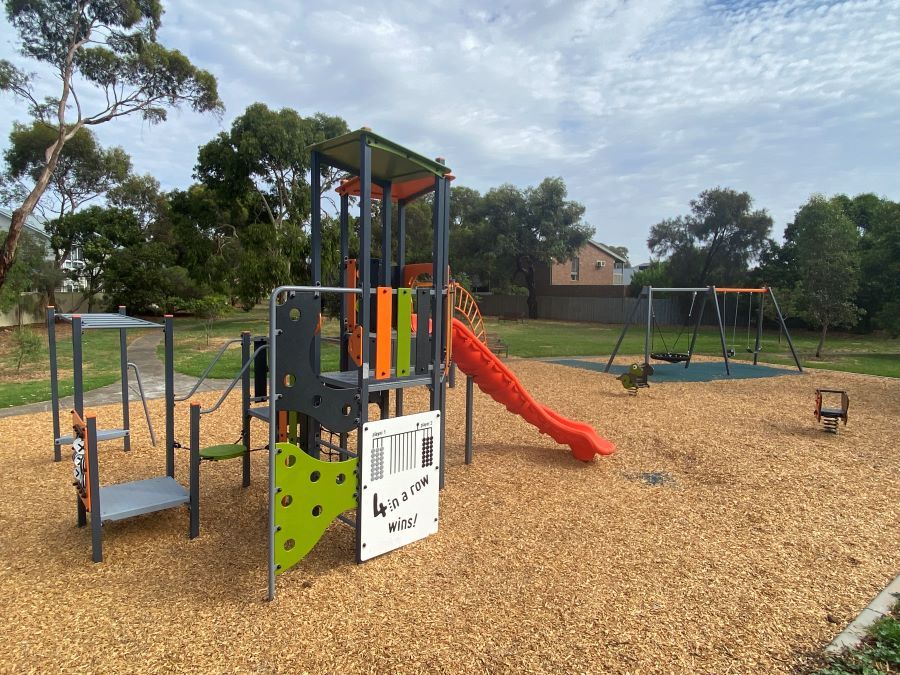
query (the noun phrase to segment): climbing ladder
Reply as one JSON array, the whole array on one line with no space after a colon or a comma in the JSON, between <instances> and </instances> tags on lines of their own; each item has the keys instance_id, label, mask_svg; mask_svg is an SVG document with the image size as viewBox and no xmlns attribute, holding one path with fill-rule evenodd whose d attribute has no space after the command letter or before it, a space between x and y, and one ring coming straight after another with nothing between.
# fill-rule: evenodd
<instances>
[{"instance_id":1,"label":"climbing ladder","mask_svg":"<svg viewBox=\"0 0 900 675\"><path fill-rule=\"evenodd\" d=\"M482 315L475 299L465 288L458 284L453 283L451 287L454 298L453 306L455 315L466 323L472 332L480 342L487 345L487 338Z\"/></svg>"}]
</instances>

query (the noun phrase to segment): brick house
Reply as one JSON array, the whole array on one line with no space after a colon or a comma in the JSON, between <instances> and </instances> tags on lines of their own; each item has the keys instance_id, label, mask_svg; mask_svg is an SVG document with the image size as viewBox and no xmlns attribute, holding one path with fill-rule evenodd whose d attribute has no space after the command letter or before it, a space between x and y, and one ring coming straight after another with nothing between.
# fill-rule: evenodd
<instances>
[{"instance_id":1,"label":"brick house","mask_svg":"<svg viewBox=\"0 0 900 675\"><path fill-rule=\"evenodd\" d=\"M568 261L555 263L549 268L549 280L544 269L542 282L551 286L600 285L608 286L628 284L629 280L626 275L626 270L629 266L628 259L599 242L589 241L582 246L574 257Z\"/></svg>"}]
</instances>

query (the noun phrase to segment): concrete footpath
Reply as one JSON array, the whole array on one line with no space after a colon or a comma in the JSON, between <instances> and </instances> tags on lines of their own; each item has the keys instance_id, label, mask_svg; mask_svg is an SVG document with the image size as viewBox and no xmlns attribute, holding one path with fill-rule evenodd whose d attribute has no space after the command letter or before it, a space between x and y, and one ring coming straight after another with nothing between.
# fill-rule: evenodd
<instances>
[{"instance_id":1,"label":"concrete footpath","mask_svg":"<svg viewBox=\"0 0 900 675\"><path fill-rule=\"evenodd\" d=\"M157 357L157 348L163 337L162 331L152 331L140 336L128 347L128 360L138 366L140 373L144 392L147 399L165 398L164 363ZM121 381L84 393L85 406L96 406L120 403L122 398ZM50 400L26 405L0 409L0 418L51 411ZM196 383L197 378L175 372L174 385L176 396L187 393ZM208 379L199 387L198 392L223 390L229 384L229 380L214 380ZM129 369L130 401L134 403L140 400L133 370ZM60 398L60 409L64 411L72 408L74 404L73 396Z\"/></svg>"},{"instance_id":2,"label":"concrete footpath","mask_svg":"<svg viewBox=\"0 0 900 675\"><path fill-rule=\"evenodd\" d=\"M900 575L898 575L832 642L826 649L827 653L835 653L856 647L866 634L866 630L878 619L888 615L894 604L900 601Z\"/></svg>"}]
</instances>

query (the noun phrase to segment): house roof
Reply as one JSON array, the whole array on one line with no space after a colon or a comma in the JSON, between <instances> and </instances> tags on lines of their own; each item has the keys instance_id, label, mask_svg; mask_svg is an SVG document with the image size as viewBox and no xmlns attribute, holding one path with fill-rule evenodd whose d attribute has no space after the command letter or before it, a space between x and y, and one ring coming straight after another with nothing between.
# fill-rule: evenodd
<instances>
[{"instance_id":1,"label":"house roof","mask_svg":"<svg viewBox=\"0 0 900 675\"><path fill-rule=\"evenodd\" d=\"M594 246L605 253L612 257L619 262L628 263L628 259L620 254L611 249L607 246L601 243L591 240L588 243Z\"/></svg>"},{"instance_id":2,"label":"house roof","mask_svg":"<svg viewBox=\"0 0 900 675\"><path fill-rule=\"evenodd\" d=\"M26 220L25 225L25 229L45 240L49 240L49 236L44 227L44 221L41 221L32 214ZM7 231L12 219L12 211L6 207L0 207L0 230Z\"/></svg>"}]
</instances>

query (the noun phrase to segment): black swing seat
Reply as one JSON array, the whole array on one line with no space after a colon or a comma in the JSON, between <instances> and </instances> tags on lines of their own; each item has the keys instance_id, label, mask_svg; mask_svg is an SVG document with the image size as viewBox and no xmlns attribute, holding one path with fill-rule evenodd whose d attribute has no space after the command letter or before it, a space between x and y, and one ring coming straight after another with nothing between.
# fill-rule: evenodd
<instances>
[{"instance_id":1,"label":"black swing seat","mask_svg":"<svg viewBox=\"0 0 900 675\"><path fill-rule=\"evenodd\" d=\"M654 352L650 354L652 359L672 363L679 363L688 361L690 358L690 354L685 353L665 352Z\"/></svg>"}]
</instances>

